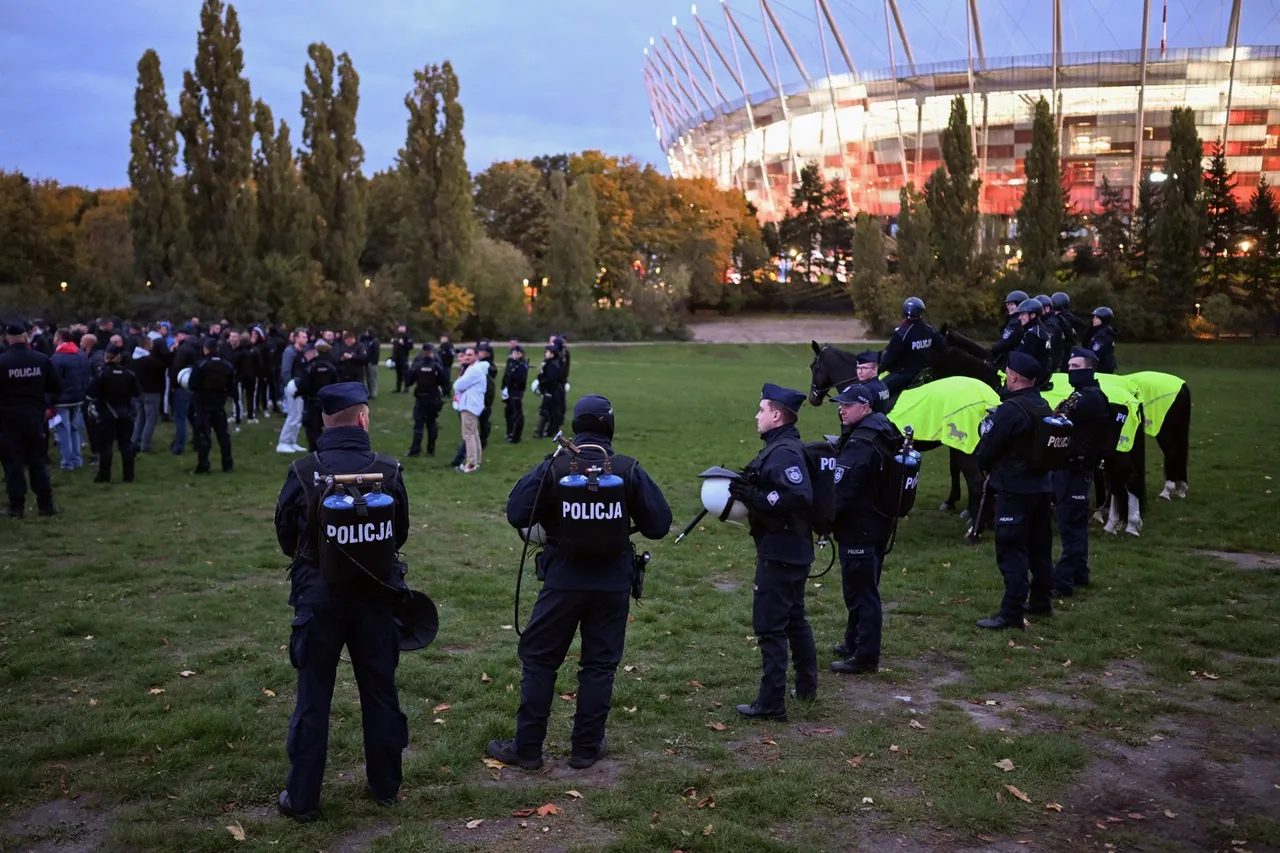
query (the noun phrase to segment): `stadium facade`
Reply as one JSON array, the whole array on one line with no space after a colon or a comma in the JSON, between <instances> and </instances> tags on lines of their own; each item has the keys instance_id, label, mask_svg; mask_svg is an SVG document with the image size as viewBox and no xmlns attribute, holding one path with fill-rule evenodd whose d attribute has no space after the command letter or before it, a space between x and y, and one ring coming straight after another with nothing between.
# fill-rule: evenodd
<instances>
[{"instance_id":1,"label":"stadium facade","mask_svg":"<svg viewBox=\"0 0 1280 853\"><path fill-rule=\"evenodd\" d=\"M878 71L857 71L827 0L815 0L811 22L821 43L825 77L813 78L769 0L759 0L765 38L750 39L729 4L722 4L725 25L717 39L694 10L694 38L677 27L674 39L651 40L643 69L655 132L674 176L711 177L723 188L740 187L766 220L781 218L800 168L819 162L827 179L844 179L851 208L877 214L897 214L899 189L909 180L919 187L941 162L940 139L955 95L966 98L982 185L980 207L985 214L1012 215L1020 202L1034 103L1043 95L1056 109L1064 180L1081 211L1095 210L1102 178L1131 196L1142 173L1160 180L1168 145L1171 108L1191 106L1207 153L1224 135L1228 167L1237 173L1237 194L1246 201L1261 177L1280 185L1280 46L1240 46L1240 0L1234 0L1225 47L1181 49L1155 49L1089 53L1063 53L1060 0L1053 0L1055 53L1008 57L986 57L976 0L963 0L971 56L964 60L917 66L896 0L883 0L885 31L892 68ZM744 67L761 73L769 88L751 93ZM1148 45L1149 0L1140 42ZM833 61L845 65L847 73L832 73ZM791 68L798 81L785 80L783 67Z\"/></svg>"}]
</instances>

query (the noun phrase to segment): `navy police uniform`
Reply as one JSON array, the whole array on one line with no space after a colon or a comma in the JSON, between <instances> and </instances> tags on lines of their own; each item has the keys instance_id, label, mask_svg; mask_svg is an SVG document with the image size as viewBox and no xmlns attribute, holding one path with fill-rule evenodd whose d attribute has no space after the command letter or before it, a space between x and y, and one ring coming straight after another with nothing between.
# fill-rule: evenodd
<instances>
[{"instance_id":1,"label":"navy police uniform","mask_svg":"<svg viewBox=\"0 0 1280 853\"><path fill-rule=\"evenodd\" d=\"M8 336L19 340L9 342L7 349L0 356L0 460L4 467L9 515L18 518L24 517L28 474L41 516L55 514L51 482L48 474L46 409L57 399L61 384L48 356L31 349L25 341L26 327L23 322L11 322L6 329Z\"/></svg>"},{"instance_id":2,"label":"navy police uniform","mask_svg":"<svg viewBox=\"0 0 1280 853\"><path fill-rule=\"evenodd\" d=\"M337 366L331 358L331 345L322 340L313 345L318 354L306 366L300 381L296 384L297 394L304 398L303 425L311 452L316 452L322 428L321 409L319 402L319 393L324 387L339 382Z\"/></svg>"},{"instance_id":3,"label":"navy police uniform","mask_svg":"<svg viewBox=\"0 0 1280 853\"><path fill-rule=\"evenodd\" d=\"M887 414L890 408L890 392L887 386L877 376L867 381L858 383L866 387L873 397L871 403L873 412ZM857 365L874 364L878 367L879 353L870 350L857 354L856 361Z\"/></svg>"},{"instance_id":4,"label":"navy police uniform","mask_svg":"<svg viewBox=\"0 0 1280 853\"><path fill-rule=\"evenodd\" d=\"M1024 331L1019 316L1016 312L1010 315L998 341L992 346L991 351L994 364L999 368L1003 368L1007 363L1008 355L1019 348Z\"/></svg>"},{"instance_id":5,"label":"navy police uniform","mask_svg":"<svg viewBox=\"0 0 1280 853\"><path fill-rule=\"evenodd\" d=\"M755 702L736 708L744 716L784 719L789 647L795 671L795 696L808 699L817 696L817 656L813 635L805 610L805 584L814 555L811 527L806 517L813 504L813 487L798 429L793 422L762 433L764 447L739 477L730 482L730 494L747 507L750 530L757 551L752 620L763 662L763 673ZM762 389L762 400L768 400L797 416L806 395L766 382Z\"/></svg>"},{"instance_id":6,"label":"navy police uniform","mask_svg":"<svg viewBox=\"0 0 1280 853\"><path fill-rule=\"evenodd\" d=\"M978 623L980 627L1024 629L1024 613L1045 614L1051 611L1052 566L1051 487L1049 474L1031 470L1027 461L1035 427L1031 417L1049 416L1051 411L1035 386L1006 393L1003 402L980 425L981 438L975 453L980 469L988 474L988 487L995 493L995 546L997 565L1003 577L1005 590L999 613ZM1008 369L1034 382L1038 377L1039 365L1034 357L1022 352L1010 353Z\"/></svg>"},{"instance_id":7,"label":"navy police uniform","mask_svg":"<svg viewBox=\"0 0 1280 853\"><path fill-rule=\"evenodd\" d=\"M455 349L447 335L442 335L443 339L437 348L437 353L438 359L446 371L450 371L452 367L455 357Z\"/></svg>"},{"instance_id":8,"label":"navy police uniform","mask_svg":"<svg viewBox=\"0 0 1280 853\"><path fill-rule=\"evenodd\" d=\"M562 427L566 403L564 382L560 361L553 349L548 348L545 359L536 380L538 384L537 393L541 394L541 404L539 416L539 422L535 431L535 438L552 436Z\"/></svg>"},{"instance_id":9,"label":"navy police uniform","mask_svg":"<svg viewBox=\"0 0 1280 853\"><path fill-rule=\"evenodd\" d=\"M504 369L502 384L506 430L506 438L509 443L519 443L522 437L524 421L523 396L527 386L529 366L523 357L524 349L517 346L512 348L512 353L519 353L521 358L508 357Z\"/></svg>"},{"instance_id":10,"label":"navy police uniform","mask_svg":"<svg viewBox=\"0 0 1280 853\"><path fill-rule=\"evenodd\" d=\"M589 492L562 486L559 479L570 471L568 453L540 463L517 483L507 499L507 520L517 530L539 525L546 531L546 545L538 559L540 577L546 577L518 646L523 670L514 741L490 741L489 754L528 769L539 768L557 674L576 633L581 632L577 701L571 744L570 766L588 767L605 754L605 730L616 669L621 660L633 580L634 554L628 538L632 528L648 539L661 540L670 530L673 514L662 493L638 462L613 451L613 411L607 398L589 394L576 403L572 424L575 445L583 449L582 464L609 457L612 472L622 478L621 494L611 510L606 503L579 503L574 496ZM585 521L574 518L576 507L607 507Z\"/></svg>"},{"instance_id":11,"label":"navy police uniform","mask_svg":"<svg viewBox=\"0 0 1280 853\"><path fill-rule=\"evenodd\" d=\"M1117 367L1115 351L1115 331L1108 321L1101 325L1092 328L1088 346L1093 351L1098 362L1097 372L1113 374L1117 372Z\"/></svg>"},{"instance_id":12,"label":"navy police uniform","mask_svg":"<svg viewBox=\"0 0 1280 853\"><path fill-rule=\"evenodd\" d=\"M415 395L413 436L408 456L415 457L421 453L424 428L427 436L427 455L434 455L438 436L438 418L445 397L451 395L451 385L448 372L436 358L434 346L428 342L423 344L422 352L414 361L405 374L404 385L406 390L412 389Z\"/></svg>"},{"instance_id":13,"label":"navy police uniform","mask_svg":"<svg viewBox=\"0 0 1280 853\"><path fill-rule=\"evenodd\" d=\"M118 445L121 456L123 482L134 482L134 464L136 449L132 441L134 426L134 405L141 395L141 388L134 373L122 367L118 360L108 360L103 371L91 381L86 394L95 412L93 423L98 433L99 455L99 470L94 482L109 483L111 479L114 447ZM114 359L121 354L120 348L113 345L107 348L106 355Z\"/></svg>"},{"instance_id":14,"label":"navy police uniform","mask_svg":"<svg viewBox=\"0 0 1280 853\"><path fill-rule=\"evenodd\" d=\"M1092 350L1077 348L1070 355L1085 358L1090 368L1067 372L1074 391L1058 408L1073 422L1071 458L1067 467L1053 472L1051 478L1062 554L1053 571L1053 595L1071 596L1076 585L1088 585L1090 578L1088 567L1090 495L1095 468L1114 438L1112 410L1094 375Z\"/></svg>"},{"instance_id":15,"label":"navy police uniform","mask_svg":"<svg viewBox=\"0 0 1280 853\"><path fill-rule=\"evenodd\" d=\"M843 642L836 647L836 653L843 659L832 664L832 671L854 674L875 672L879 665L883 616L879 588L883 559L894 520L877 511L874 498L885 475L885 454L892 454L901 443L897 428L883 415L874 411L843 430L834 472L835 514L833 529L840 562L843 595L848 614ZM836 403L874 405L875 395L865 383L847 387L836 399Z\"/></svg>"},{"instance_id":16,"label":"navy police uniform","mask_svg":"<svg viewBox=\"0 0 1280 853\"><path fill-rule=\"evenodd\" d=\"M295 610L288 649L291 663L298 673L297 705L290 721L287 748L290 765L286 789L278 798L281 813L302 821L316 818L327 755L330 708L342 649L347 648L360 695L368 791L379 804L394 801L402 781L402 752L408 744L408 721L400 709L395 679L400 649L400 635L393 609L400 590L407 591L404 563L365 567L382 577L326 578L320 570L320 548L325 547L317 527L323 474L383 473L383 491L394 499L393 531L396 550L404 546L409 530L408 500L399 463L372 451L369 434L359 424L327 427L319 439L319 451L292 464L279 497L275 515L276 536L283 553L292 558L290 604ZM322 412L331 415L368 401L366 389L360 382L327 385L318 395Z\"/></svg>"},{"instance_id":17,"label":"navy police uniform","mask_svg":"<svg viewBox=\"0 0 1280 853\"><path fill-rule=\"evenodd\" d=\"M1035 359L1037 365L1036 386L1040 388L1050 381L1053 370L1053 332L1037 318L1027 323L1015 352L1025 354Z\"/></svg>"},{"instance_id":18,"label":"navy police uniform","mask_svg":"<svg viewBox=\"0 0 1280 853\"><path fill-rule=\"evenodd\" d=\"M407 331L398 331L392 340L392 360L396 376L396 385L393 393L401 393L402 389L407 390L406 380L413 348L413 338Z\"/></svg>"},{"instance_id":19,"label":"navy police uniform","mask_svg":"<svg viewBox=\"0 0 1280 853\"><path fill-rule=\"evenodd\" d=\"M929 323L919 318L906 318L896 328L880 359L880 369L889 373L883 382L892 394L896 395L913 382L923 370L931 366L939 351L946 346L942 337Z\"/></svg>"},{"instance_id":20,"label":"navy police uniform","mask_svg":"<svg viewBox=\"0 0 1280 853\"><path fill-rule=\"evenodd\" d=\"M235 371L231 364L216 355L217 340L209 337L205 342L206 358L193 368L188 383L192 396L192 408L194 423L193 445L197 453L196 474L204 474L210 471L211 432L216 436L220 451L222 470L229 473L233 470L232 448L225 407L227 397L235 391Z\"/></svg>"}]
</instances>

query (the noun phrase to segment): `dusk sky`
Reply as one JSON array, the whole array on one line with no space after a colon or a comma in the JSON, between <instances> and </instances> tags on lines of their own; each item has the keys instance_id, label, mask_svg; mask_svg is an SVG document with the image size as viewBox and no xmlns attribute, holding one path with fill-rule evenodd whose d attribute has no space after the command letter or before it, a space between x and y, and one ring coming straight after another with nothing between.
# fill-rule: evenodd
<instances>
[{"instance_id":1,"label":"dusk sky","mask_svg":"<svg viewBox=\"0 0 1280 853\"><path fill-rule=\"evenodd\" d=\"M692 45L702 52L687 0L247 0L235 4L241 20L246 69L254 94L270 103L277 118L288 120L298 143L300 94L308 42L324 41L337 53L349 51L362 81L358 134L366 150L366 174L389 166L403 141L406 115L402 102L417 67L450 59L460 77L469 167L476 172L496 160L592 148L660 163L641 74L644 45L664 32L677 45L670 20L674 14ZM0 168L92 187L125 185L137 60L147 47L161 55L171 111L176 109L182 71L192 64L201 3L197 0L43 0L0 0ZM1065 51L1136 49L1140 40L1141 0L1064 0ZM978 0L989 57L1047 52L1050 41L1048 1ZM965 58L964 0L899 0L917 63ZM860 69L888 67L881 0L828 0ZM1171 48L1222 44L1230 3L1217 0L1170 0L1169 41ZM772 2L813 77L823 77L813 0ZM1280 38L1280 0L1245 0L1241 45L1276 44ZM758 1L729 0L746 31L767 58ZM728 36L719 1L705 0L700 11L712 37L728 52ZM1159 46L1161 3L1154 2L1151 46ZM765 87L758 74L748 83L754 91ZM726 73L719 74L721 89L732 90ZM784 67L783 77L799 78L793 68ZM840 56L831 44L833 71Z\"/></svg>"}]
</instances>

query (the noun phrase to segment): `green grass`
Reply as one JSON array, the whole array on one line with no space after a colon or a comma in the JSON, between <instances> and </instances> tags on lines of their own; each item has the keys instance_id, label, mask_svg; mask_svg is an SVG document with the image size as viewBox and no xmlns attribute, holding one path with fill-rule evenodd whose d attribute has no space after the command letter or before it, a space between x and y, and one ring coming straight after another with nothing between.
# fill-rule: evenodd
<instances>
[{"instance_id":1,"label":"green grass","mask_svg":"<svg viewBox=\"0 0 1280 853\"><path fill-rule=\"evenodd\" d=\"M22 819L37 804L79 795L108 817L105 849L218 851L237 845L223 827L239 821L254 848L329 850L367 831L376 851L440 849L446 839L472 841L475 849L534 849L551 842L573 849L743 851L840 849L859 832L932 840L1075 831L1095 820L1085 797L1076 797L1106 745L1132 750L1171 725L1222 734L1200 760L1239 761L1247 745L1228 736L1240 719L1274 730L1280 705L1275 573L1239 571L1195 549L1280 551L1277 366L1280 348L1249 343L1126 348L1124 367L1175 372L1192 384L1194 404L1190 498L1172 504L1153 500L1142 539L1106 537L1093 527L1093 587L1020 636L979 632L971 623L994 610L1001 590L990 545L962 546L962 522L934 510L946 489L946 457L928 454L920 499L885 566L884 673L857 682L823 673L815 706L794 705L788 724L749 724L732 707L755 696L760 656L749 635L753 549L743 528L712 523L681 544L654 543L644 603L634 606L609 729L613 761L602 772L531 777L481 766L485 742L512 734L519 675L511 601L520 544L502 515L508 488L546 449L493 442L482 473L465 477L444 468L459 428L445 415L438 459L405 460L414 528L405 551L412 584L434 596L441 613L441 634L430 650L403 656L398 679L411 733L402 803L387 812L364 800L359 707L349 666L340 668L321 823L299 828L273 815L287 766L283 745L295 686L284 645L289 631L288 584L270 519L288 458L272 453L280 421L272 418L235 436L236 474L192 477L193 457L156 453L140 460L136 485L93 486L88 470L53 474L62 516L0 526L0 820ZM618 412L618 450L637 456L665 491L680 526L698 510L696 472L714 464L743 465L758 449L752 418L763 380L807 388L808 347L680 345L576 350L572 394L604 392ZM1177 831L1220 837L1219 811L1236 809L1231 838L1276 844L1275 818L1244 799L1182 808ZM825 664L844 624L837 569L810 586L809 611ZM377 450L403 454L410 436L410 397L391 394L386 375L371 427ZM556 700L547 746L550 756L566 756L573 705ZM835 410L828 406L801 414L805 436L835 431ZM25 849L66 825L0 837L0 851ZM522 829L509 813L547 802L565 810ZM576 690L572 653L558 684L562 693ZM1148 482L1160 491L1159 456L1152 441ZM526 618L537 585L528 577L521 618ZM1006 783L1029 794L1032 806L1013 798ZM1041 812L1051 800L1067 805L1062 814ZM991 766L1005 757L1016 765L1010 774Z\"/></svg>"}]
</instances>

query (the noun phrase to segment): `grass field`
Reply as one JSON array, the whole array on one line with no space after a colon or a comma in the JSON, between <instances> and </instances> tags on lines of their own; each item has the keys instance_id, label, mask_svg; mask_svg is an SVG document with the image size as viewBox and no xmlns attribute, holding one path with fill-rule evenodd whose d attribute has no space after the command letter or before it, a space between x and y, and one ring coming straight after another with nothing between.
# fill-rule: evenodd
<instances>
[{"instance_id":1,"label":"grass field","mask_svg":"<svg viewBox=\"0 0 1280 853\"><path fill-rule=\"evenodd\" d=\"M411 734L402 802L384 810L365 799L356 689L348 665L339 670L322 821L301 828L274 815L287 764L283 745L295 687L284 644L289 634L288 582L270 520L288 458L273 453L279 418L235 435L236 473L191 477L195 457L157 453L141 459L135 485L94 486L91 471L53 472L62 516L0 525L0 851L431 850L551 851L1086 850L1280 850L1280 576L1274 567L1248 571L1199 550L1280 553L1279 347L1246 343L1124 348L1123 367L1176 372L1194 389L1190 491L1186 501L1154 501L1163 478L1154 441L1150 449L1151 503L1141 539L1106 537L1094 526L1093 586L1020 634L978 631L971 623L995 610L1001 589L991 545L962 546L962 521L935 510L946 488L945 456L927 454L920 499L886 563L884 671L858 680L822 673L818 703L793 706L788 724L739 720L732 706L753 699L761 662L749 628L753 550L743 528L712 523L679 545L653 542L645 602L634 607L608 731L612 756L586 772L566 768L572 703L556 701L546 750L553 760L540 775L484 766L484 744L512 734L519 675L512 601L519 541L503 520L507 490L548 448L492 442L482 472L465 477L444 467L459 435L456 419L445 416L438 458L405 460L414 527L405 551L412 583L437 601L443 627L433 647L402 657L398 680ZM619 450L637 456L665 491L680 526L698 510L696 473L713 464L743 465L758 449L752 418L763 380L807 388L808 347L675 345L574 350L573 393L604 392L616 406ZM372 417L375 448L398 456L409 446L411 398L392 394L386 374ZM809 586L809 611L825 667L844 620L837 570ZM805 436L835 431L836 413L828 406L801 413ZM571 664L558 684L567 697L577 686ZM548 803L558 814L511 816ZM522 620L537 586L527 582Z\"/></svg>"}]
</instances>

